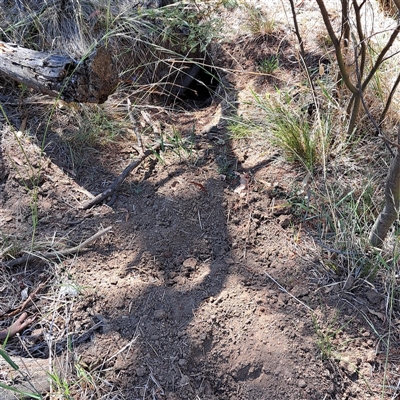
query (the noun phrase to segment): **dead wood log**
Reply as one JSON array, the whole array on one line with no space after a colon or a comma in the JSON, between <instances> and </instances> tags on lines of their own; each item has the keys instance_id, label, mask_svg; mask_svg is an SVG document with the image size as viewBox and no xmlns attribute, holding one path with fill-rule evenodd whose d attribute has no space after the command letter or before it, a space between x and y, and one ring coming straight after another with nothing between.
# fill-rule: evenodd
<instances>
[{"instance_id":1,"label":"dead wood log","mask_svg":"<svg viewBox=\"0 0 400 400\"><path fill-rule=\"evenodd\" d=\"M0 73L10 78L26 85L45 94L60 98L68 102L104 103L116 88L118 81L118 75L109 50L103 47L98 48L86 58L77 61L68 56L36 51L24 48L15 44L0 42Z\"/></svg>"}]
</instances>

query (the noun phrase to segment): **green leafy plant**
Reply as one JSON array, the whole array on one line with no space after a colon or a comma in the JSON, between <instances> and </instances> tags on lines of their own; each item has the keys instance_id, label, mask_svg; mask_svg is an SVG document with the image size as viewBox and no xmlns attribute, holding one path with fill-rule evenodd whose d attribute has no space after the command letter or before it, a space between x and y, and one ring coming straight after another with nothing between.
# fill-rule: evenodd
<instances>
[{"instance_id":1,"label":"green leafy plant","mask_svg":"<svg viewBox=\"0 0 400 400\"><path fill-rule=\"evenodd\" d=\"M163 145L164 149L169 147L173 153L177 155L181 161L183 157L191 157L193 153L193 135L189 138L184 138L176 128L172 128L172 133L166 135L163 139Z\"/></svg>"},{"instance_id":2,"label":"green leafy plant","mask_svg":"<svg viewBox=\"0 0 400 400\"><path fill-rule=\"evenodd\" d=\"M122 134L124 127L129 125L115 115L109 114L104 106L84 104L68 106L63 112L69 112L67 113L75 119L75 128L62 133L64 139L70 144L72 148L80 149L84 146L95 147L98 145L104 145L109 144L117 140Z\"/></svg>"},{"instance_id":3,"label":"green leafy plant","mask_svg":"<svg viewBox=\"0 0 400 400\"><path fill-rule=\"evenodd\" d=\"M68 400L73 400L73 398L71 394L71 386L69 382L58 374L57 372L51 372L53 373L48 373L49 377L50 378L54 388L55 392L59 393L62 397L63 399Z\"/></svg>"},{"instance_id":4,"label":"green leafy plant","mask_svg":"<svg viewBox=\"0 0 400 400\"><path fill-rule=\"evenodd\" d=\"M313 324L317 338L317 345L320 351L321 358L325 360L330 359L341 359L338 346L334 345L334 341L339 333L351 322L351 320L342 325L338 325L338 318L339 316L337 312L326 328L322 327L318 321L317 317L314 315L311 316ZM341 343L340 346L345 346L345 343Z\"/></svg>"},{"instance_id":5,"label":"green leafy plant","mask_svg":"<svg viewBox=\"0 0 400 400\"><path fill-rule=\"evenodd\" d=\"M258 62L258 70L263 73L268 74L272 74L273 72L279 68L279 57L275 55L273 55L263 59Z\"/></svg>"},{"instance_id":6,"label":"green leafy plant","mask_svg":"<svg viewBox=\"0 0 400 400\"><path fill-rule=\"evenodd\" d=\"M325 332L321 329L315 316L312 316L312 320L313 324L317 337L317 345L320 352L321 358L325 360L332 358L332 354L335 350L335 346L333 345L332 341L335 337L337 332L328 330L329 331Z\"/></svg>"}]
</instances>

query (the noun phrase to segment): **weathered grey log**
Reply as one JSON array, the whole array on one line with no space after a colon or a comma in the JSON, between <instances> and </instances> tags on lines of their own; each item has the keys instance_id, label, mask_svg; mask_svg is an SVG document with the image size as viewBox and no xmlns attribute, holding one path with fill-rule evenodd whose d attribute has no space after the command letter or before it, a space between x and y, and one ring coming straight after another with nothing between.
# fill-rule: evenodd
<instances>
[{"instance_id":1,"label":"weathered grey log","mask_svg":"<svg viewBox=\"0 0 400 400\"><path fill-rule=\"evenodd\" d=\"M118 75L109 51L103 47L99 47L88 57L81 60L74 60L68 56L35 51L21 47L15 44L0 42L0 73L10 78L51 96L60 98L68 102L104 103L109 95L113 93L118 83Z\"/></svg>"},{"instance_id":2,"label":"weathered grey log","mask_svg":"<svg viewBox=\"0 0 400 400\"><path fill-rule=\"evenodd\" d=\"M11 384L14 390L17 390L23 393L14 392L0 387L0 398L3 400L14 400L19 398L28 399L32 399L32 397L27 394L30 393L37 395L41 393L48 393L50 389L50 380L48 372L49 368L49 360L45 359L40 359L26 358L10 356L12 362L20 368L16 370L9 365L4 359L0 357L0 368L3 375L3 379L9 382L15 382Z\"/></svg>"}]
</instances>

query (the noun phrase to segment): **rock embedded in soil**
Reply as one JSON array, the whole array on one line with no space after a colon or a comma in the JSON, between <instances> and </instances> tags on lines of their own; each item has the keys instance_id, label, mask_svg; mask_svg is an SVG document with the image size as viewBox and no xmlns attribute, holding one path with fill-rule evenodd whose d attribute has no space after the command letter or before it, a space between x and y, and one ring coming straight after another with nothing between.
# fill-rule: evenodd
<instances>
[{"instance_id":1,"label":"rock embedded in soil","mask_svg":"<svg viewBox=\"0 0 400 400\"><path fill-rule=\"evenodd\" d=\"M194 270L197 264L197 260L194 258L187 258L183 263L183 267L188 270Z\"/></svg>"},{"instance_id":2,"label":"rock embedded in soil","mask_svg":"<svg viewBox=\"0 0 400 400\"><path fill-rule=\"evenodd\" d=\"M155 310L154 314L154 318L157 320L161 320L166 318L167 314L165 310L161 309L157 310Z\"/></svg>"},{"instance_id":3,"label":"rock embedded in soil","mask_svg":"<svg viewBox=\"0 0 400 400\"><path fill-rule=\"evenodd\" d=\"M306 388L307 386L307 384L305 380L301 379L298 381L298 386L301 388Z\"/></svg>"},{"instance_id":4,"label":"rock embedded in soil","mask_svg":"<svg viewBox=\"0 0 400 400\"><path fill-rule=\"evenodd\" d=\"M187 364L187 360L183 358L182 358L178 360L178 364L181 366L185 366Z\"/></svg>"},{"instance_id":5,"label":"rock embedded in soil","mask_svg":"<svg viewBox=\"0 0 400 400\"><path fill-rule=\"evenodd\" d=\"M136 375L139 377L144 377L147 373L147 369L144 367L138 367L136 370Z\"/></svg>"}]
</instances>

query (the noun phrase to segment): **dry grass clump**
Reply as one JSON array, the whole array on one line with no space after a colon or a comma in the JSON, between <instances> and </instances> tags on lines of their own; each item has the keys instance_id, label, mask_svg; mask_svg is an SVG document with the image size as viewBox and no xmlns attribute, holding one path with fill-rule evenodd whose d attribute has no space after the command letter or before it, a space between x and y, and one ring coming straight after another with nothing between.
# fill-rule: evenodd
<instances>
[{"instance_id":1,"label":"dry grass clump","mask_svg":"<svg viewBox=\"0 0 400 400\"><path fill-rule=\"evenodd\" d=\"M389 16L394 18L396 17L398 13L398 9L396 6L394 1L392 0L378 0L379 5L382 10Z\"/></svg>"},{"instance_id":2,"label":"dry grass clump","mask_svg":"<svg viewBox=\"0 0 400 400\"><path fill-rule=\"evenodd\" d=\"M246 27L255 38L255 39L259 39L264 38L271 34L275 31L276 27L276 20L268 14L262 10L262 8L254 5L244 0L243 5L243 9L244 7L246 17L245 24Z\"/></svg>"}]
</instances>

